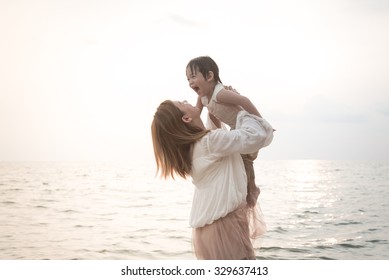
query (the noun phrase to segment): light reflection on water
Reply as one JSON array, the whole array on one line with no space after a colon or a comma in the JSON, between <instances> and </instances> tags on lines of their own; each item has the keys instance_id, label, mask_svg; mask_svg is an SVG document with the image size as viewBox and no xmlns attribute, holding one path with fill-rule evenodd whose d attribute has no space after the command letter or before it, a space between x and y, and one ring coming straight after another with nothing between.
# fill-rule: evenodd
<instances>
[{"instance_id":1,"label":"light reflection on water","mask_svg":"<svg viewBox=\"0 0 389 280\"><path fill-rule=\"evenodd\" d=\"M263 243L264 247L258 254L260 258L305 259L388 259L389 245L387 236L389 232L388 205L389 191L388 184L389 180L388 163L375 162L317 161L262 161L257 169L257 182L263 185L261 197L263 211L267 218L268 227L269 231ZM276 253L274 248L279 248Z\"/></svg>"}]
</instances>

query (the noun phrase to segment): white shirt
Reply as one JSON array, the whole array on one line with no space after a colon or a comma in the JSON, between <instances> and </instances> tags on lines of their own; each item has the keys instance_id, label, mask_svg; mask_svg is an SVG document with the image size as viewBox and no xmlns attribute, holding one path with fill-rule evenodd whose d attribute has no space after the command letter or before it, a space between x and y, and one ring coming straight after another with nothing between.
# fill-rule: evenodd
<instances>
[{"instance_id":1,"label":"white shirt","mask_svg":"<svg viewBox=\"0 0 389 280\"><path fill-rule=\"evenodd\" d=\"M267 121L254 115L249 114L245 110L238 113L236 126L235 130L216 129L211 131L195 144L193 150L192 167L191 176L195 188L189 222L191 227L201 227L225 216L246 202L247 186L247 179L243 162L240 154L247 154L255 152L264 147L270 144L273 138L273 129Z\"/></svg>"}]
</instances>

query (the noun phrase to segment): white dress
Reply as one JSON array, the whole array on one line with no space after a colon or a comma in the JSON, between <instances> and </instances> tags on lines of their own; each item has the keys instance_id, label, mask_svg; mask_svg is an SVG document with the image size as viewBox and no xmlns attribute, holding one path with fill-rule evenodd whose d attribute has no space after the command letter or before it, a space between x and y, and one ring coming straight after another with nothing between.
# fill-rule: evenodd
<instances>
[{"instance_id":1,"label":"white dress","mask_svg":"<svg viewBox=\"0 0 389 280\"><path fill-rule=\"evenodd\" d=\"M218 93L225 87L219 82L215 87L210 101L206 96L201 98L202 103L208 110L208 112L212 114L222 122L234 129L236 124L237 116L240 111L243 110L240 106L231 104L219 103L217 99Z\"/></svg>"}]
</instances>

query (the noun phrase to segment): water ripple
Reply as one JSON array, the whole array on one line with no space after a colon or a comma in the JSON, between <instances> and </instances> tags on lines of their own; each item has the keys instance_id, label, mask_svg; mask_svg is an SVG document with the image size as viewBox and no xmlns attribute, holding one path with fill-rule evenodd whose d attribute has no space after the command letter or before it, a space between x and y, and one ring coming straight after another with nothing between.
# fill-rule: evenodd
<instances>
[{"instance_id":1,"label":"water ripple","mask_svg":"<svg viewBox=\"0 0 389 280\"><path fill-rule=\"evenodd\" d=\"M188 224L193 188L190 182L166 182L155 178L150 166L98 163L70 163L12 164L0 163L2 177L0 185L1 207L0 217L1 223L0 259L194 259L191 242L191 229ZM257 182L264 186L259 199L269 230L260 241L256 251L257 259L389 259L387 231L389 227L389 187L389 162L305 161L264 161L255 162Z\"/></svg>"}]
</instances>

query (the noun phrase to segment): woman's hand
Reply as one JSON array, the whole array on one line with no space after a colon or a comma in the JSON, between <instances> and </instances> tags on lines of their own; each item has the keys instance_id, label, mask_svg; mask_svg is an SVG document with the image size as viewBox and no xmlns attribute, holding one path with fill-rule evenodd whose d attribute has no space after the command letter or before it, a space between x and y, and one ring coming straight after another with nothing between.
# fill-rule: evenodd
<instances>
[{"instance_id":1,"label":"woman's hand","mask_svg":"<svg viewBox=\"0 0 389 280\"><path fill-rule=\"evenodd\" d=\"M227 90L229 90L240 95L240 93L235 89L231 86L225 86L223 87Z\"/></svg>"}]
</instances>

